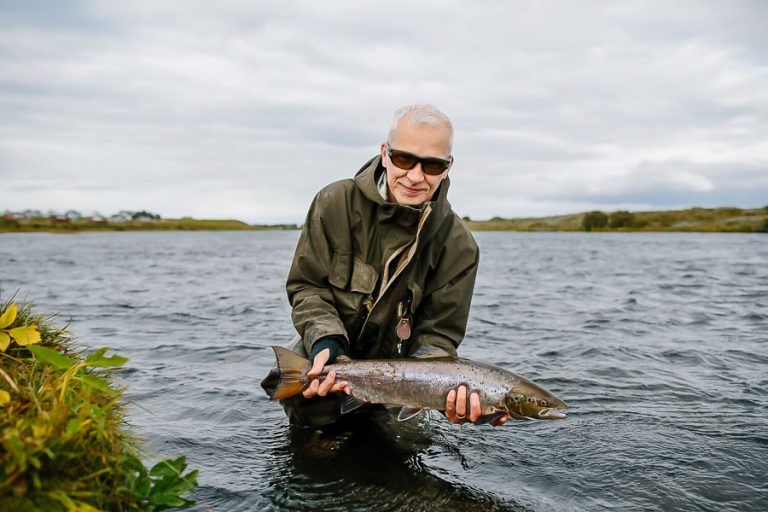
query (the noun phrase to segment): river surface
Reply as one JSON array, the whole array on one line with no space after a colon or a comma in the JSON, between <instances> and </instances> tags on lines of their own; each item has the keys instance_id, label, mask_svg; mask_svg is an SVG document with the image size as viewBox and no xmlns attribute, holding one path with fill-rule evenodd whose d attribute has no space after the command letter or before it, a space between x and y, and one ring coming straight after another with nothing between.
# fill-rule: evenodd
<instances>
[{"instance_id":1,"label":"river surface","mask_svg":"<svg viewBox=\"0 0 768 512\"><path fill-rule=\"evenodd\" d=\"M108 346L131 359L118 378L128 386L129 420L149 447L148 460L187 454L190 467L200 470L197 510L508 510L512 511L631 510L768 510L768 235L709 234L476 233L482 260L468 330L460 355L497 364L540 382L571 405L564 421L511 421L501 428L451 425L437 413L399 424L389 415L364 419L345 431L324 434L290 429L280 407L266 398L258 384L274 362L270 345L287 343L293 332L284 284L298 232L143 232L138 233L34 234L0 235L0 285L4 300L15 292L35 302L37 312L57 312L86 347Z\"/></svg>"}]
</instances>

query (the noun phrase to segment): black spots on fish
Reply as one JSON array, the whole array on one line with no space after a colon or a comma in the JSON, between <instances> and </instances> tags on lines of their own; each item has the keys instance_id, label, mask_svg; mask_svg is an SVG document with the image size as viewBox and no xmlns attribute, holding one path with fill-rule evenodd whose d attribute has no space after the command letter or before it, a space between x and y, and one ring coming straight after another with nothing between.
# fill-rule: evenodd
<instances>
[{"instance_id":1,"label":"black spots on fish","mask_svg":"<svg viewBox=\"0 0 768 512\"><path fill-rule=\"evenodd\" d=\"M537 405L544 408L548 407L548 401L545 399L538 399L534 397L527 397L526 401L533 405ZM517 396L516 398L515 396L516 400L517 402Z\"/></svg>"}]
</instances>

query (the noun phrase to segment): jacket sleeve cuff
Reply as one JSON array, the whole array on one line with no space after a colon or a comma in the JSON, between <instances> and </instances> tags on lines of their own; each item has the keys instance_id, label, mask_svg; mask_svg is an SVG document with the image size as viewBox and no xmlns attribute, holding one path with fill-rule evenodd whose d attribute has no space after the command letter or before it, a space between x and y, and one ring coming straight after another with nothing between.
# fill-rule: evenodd
<instances>
[{"instance_id":1,"label":"jacket sleeve cuff","mask_svg":"<svg viewBox=\"0 0 768 512\"><path fill-rule=\"evenodd\" d=\"M328 360L328 364L332 364L340 356L345 354L343 340L334 336L326 336L315 342L310 353L310 359L312 362L319 352L327 348L330 350L330 355Z\"/></svg>"}]
</instances>

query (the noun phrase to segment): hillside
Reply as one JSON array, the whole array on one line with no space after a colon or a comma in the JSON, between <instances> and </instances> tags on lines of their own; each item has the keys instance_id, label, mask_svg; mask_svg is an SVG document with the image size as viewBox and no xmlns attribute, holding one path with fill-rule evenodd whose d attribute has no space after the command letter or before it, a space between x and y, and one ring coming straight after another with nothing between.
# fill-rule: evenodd
<instances>
[{"instance_id":1,"label":"hillside","mask_svg":"<svg viewBox=\"0 0 768 512\"><path fill-rule=\"evenodd\" d=\"M28 220L0 219L0 232L54 232L67 233L87 231L144 231L215 230L255 230L278 229L292 229L296 226L254 226L238 220L212 220L185 218L179 219L162 219L145 221L134 220L119 222L106 221L76 220L58 221L48 217L39 217Z\"/></svg>"},{"instance_id":2,"label":"hillside","mask_svg":"<svg viewBox=\"0 0 768 512\"><path fill-rule=\"evenodd\" d=\"M715 209L695 208L680 210L637 212L624 211L610 212L595 211L575 214L535 218L526 218L508 219L496 217L486 221L475 221L464 218L472 231L646 231L709 232L768 232L768 207L757 209L742 209L733 207L713 208Z\"/></svg>"}]
</instances>

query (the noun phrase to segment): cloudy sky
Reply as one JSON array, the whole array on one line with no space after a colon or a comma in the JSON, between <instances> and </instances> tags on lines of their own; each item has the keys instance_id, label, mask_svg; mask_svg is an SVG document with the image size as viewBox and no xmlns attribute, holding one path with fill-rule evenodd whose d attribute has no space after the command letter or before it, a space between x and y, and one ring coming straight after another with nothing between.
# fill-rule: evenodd
<instances>
[{"instance_id":1,"label":"cloudy sky","mask_svg":"<svg viewBox=\"0 0 768 512\"><path fill-rule=\"evenodd\" d=\"M451 200L457 213L479 219L495 216L536 216L599 209L660 209L695 206L768 206L768 1L694 1L386 1L122 0L118 1L0 0L0 211L32 208L111 213L121 209L154 211L166 217L237 218L251 222L301 222L312 197L324 184L351 176L385 138L393 110L405 103L430 102L444 110L456 124Z\"/></svg>"}]
</instances>

